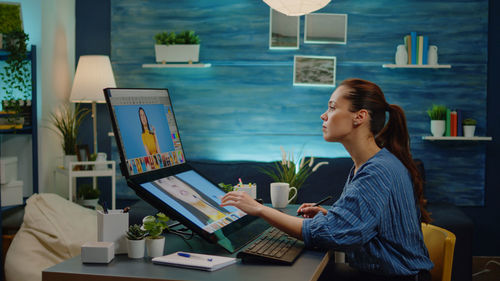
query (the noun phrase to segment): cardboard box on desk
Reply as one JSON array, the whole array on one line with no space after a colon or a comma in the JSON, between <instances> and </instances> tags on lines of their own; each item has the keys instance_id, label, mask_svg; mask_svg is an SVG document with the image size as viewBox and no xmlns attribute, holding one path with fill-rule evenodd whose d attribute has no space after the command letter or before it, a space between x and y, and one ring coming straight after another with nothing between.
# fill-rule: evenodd
<instances>
[{"instance_id":1,"label":"cardboard box on desk","mask_svg":"<svg viewBox=\"0 0 500 281\"><path fill-rule=\"evenodd\" d=\"M101 210L97 212L98 232L98 242L113 242L115 247L114 252L116 254L120 254L127 253L126 236L126 231L128 230L129 222L129 213L124 213L123 210L108 210L108 212L104 214Z\"/></svg>"}]
</instances>

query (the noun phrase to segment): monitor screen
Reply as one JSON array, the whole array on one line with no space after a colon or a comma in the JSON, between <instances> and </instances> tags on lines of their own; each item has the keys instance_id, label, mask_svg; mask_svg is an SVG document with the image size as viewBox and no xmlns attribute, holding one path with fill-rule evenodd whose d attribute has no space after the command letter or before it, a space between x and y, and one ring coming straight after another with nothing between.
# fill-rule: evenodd
<instances>
[{"instance_id":1,"label":"monitor screen","mask_svg":"<svg viewBox=\"0 0 500 281\"><path fill-rule=\"evenodd\" d=\"M156 170L171 167L185 163L185 158L169 96L168 90L164 89L109 89L109 98L118 133L117 137L121 140L118 144L124 156L124 163L129 175L137 175Z\"/></svg>"}]
</instances>

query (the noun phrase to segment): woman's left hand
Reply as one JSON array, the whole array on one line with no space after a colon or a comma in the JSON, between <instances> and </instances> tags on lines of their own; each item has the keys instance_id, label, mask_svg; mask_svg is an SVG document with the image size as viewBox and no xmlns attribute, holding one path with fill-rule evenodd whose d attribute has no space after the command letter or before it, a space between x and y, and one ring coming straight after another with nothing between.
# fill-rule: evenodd
<instances>
[{"instance_id":1,"label":"woman's left hand","mask_svg":"<svg viewBox=\"0 0 500 281\"><path fill-rule=\"evenodd\" d=\"M222 201L221 206L232 206L236 207L249 215L258 216L263 206L263 205L259 203L251 197L248 193L241 191L232 191L223 196L221 200Z\"/></svg>"}]
</instances>

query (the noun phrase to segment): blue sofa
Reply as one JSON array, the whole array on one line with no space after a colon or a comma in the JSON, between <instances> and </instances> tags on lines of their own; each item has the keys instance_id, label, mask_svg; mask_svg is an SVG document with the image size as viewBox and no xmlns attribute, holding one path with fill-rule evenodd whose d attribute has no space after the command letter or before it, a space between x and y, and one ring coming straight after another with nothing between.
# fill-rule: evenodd
<instances>
[{"instance_id":1,"label":"blue sofa","mask_svg":"<svg viewBox=\"0 0 500 281\"><path fill-rule=\"evenodd\" d=\"M458 207L444 203L429 203L427 208L432 214L433 224L452 231L457 236L454 258L452 281L470 281L472 277L472 238L473 222ZM202 174L215 183L237 184L239 177L244 183L251 182L257 184L257 197L262 198L265 203L270 203L269 185L273 180L261 172L259 168L266 167L271 167L275 164L271 162L237 161L222 161L204 160L202 161L190 161L191 165ZM318 158L314 162L327 161L328 165L323 166L310 176L298 192L297 204L308 202L316 202L329 195L333 196L334 200L338 199L343 189L346 180L353 163L350 158ZM144 215L156 213L154 209L143 201L139 201L137 204L133 205L130 214L130 223L139 223ZM416 160L418 166L425 180L425 170L422 161ZM333 200L327 203L333 204Z\"/></svg>"}]
</instances>

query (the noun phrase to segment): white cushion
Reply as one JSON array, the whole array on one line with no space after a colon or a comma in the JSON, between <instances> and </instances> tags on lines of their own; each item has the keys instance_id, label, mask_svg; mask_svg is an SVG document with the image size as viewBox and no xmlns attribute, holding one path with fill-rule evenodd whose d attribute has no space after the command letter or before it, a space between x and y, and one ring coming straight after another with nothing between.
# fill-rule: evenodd
<instances>
[{"instance_id":1,"label":"white cushion","mask_svg":"<svg viewBox=\"0 0 500 281\"><path fill-rule=\"evenodd\" d=\"M5 266L5 272L7 281L22 280L28 281L35 280L41 280L41 271L47 268L80 254L82 244L88 241L97 241L97 220L96 211L82 207L55 194L33 194L27 201L23 222L20 229L15 236L6 255Z\"/></svg>"}]
</instances>

